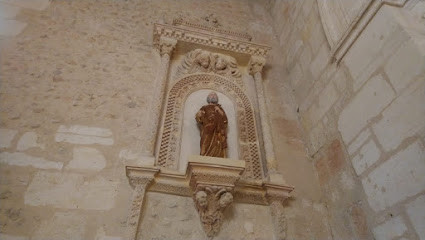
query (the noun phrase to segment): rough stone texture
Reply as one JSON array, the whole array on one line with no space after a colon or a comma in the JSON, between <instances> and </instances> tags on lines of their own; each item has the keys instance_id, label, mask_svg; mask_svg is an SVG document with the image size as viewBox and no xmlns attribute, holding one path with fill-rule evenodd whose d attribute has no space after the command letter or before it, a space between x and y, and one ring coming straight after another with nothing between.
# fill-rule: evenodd
<instances>
[{"instance_id":1,"label":"rough stone texture","mask_svg":"<svg viewBox=\"0 0 425 240\"><path fill-rule=\"evenodd\" d=\"M355 140L353 140L351 144L348 146L347 150L350 155L351 155L356 151L358 150L360 146L362 146L365 142L370 136L371 135L370 130L371 129L366 129L360 133Z\"/></svg>"},{"instance_id":2,"label":"rough stone texture","mask_svg":"<svg viewBox=\"0 0 425 240\"><path fill-rule=\"evenodd\" d=\"M376 240L383 240L394 239L397 237L401 236L407 229L401 217L399 216L394 218L393 218L374 228L373 231Z\"/></svg>"},{"instance_id":3,"label":"rough stone texture","mask_svg":"<svg viewBox=\"0 0 425 240\"><path fill-rule=\"evenodd\" d=\"M0 129L0 148L7 148L11 147L12 141L16 135L17 133L17 131L16 130L8 129Z\"/></svg>"},{"instance_id":4,"label":"rough stone texture","mask_svg":"<svg viewBox=\"0 0 425 240\"><path fill-rule=\"evenodd\" d=\"M407 213L420 239L425 239L425 195L422 195L410 203L406 205Z\"/></svg>"},{"instance_id":5,"label":"rough stone texture","mask_svg":"<svg viewBox=\"0 0 425 240\"><path fill-rule=\"evenodd\" d=\"M422 146L416 141L405 149L401 151L372 171L366 178L362 179L362 183L371 207L376 211L382 210L407 197L412 196L424 190L425 190L425 164L423 157L425 153Z\"/></svg>"},{"instance_id":6,"label":"rough stone texture","mask_svg":"<svg viewBox=\"0 0 425 240\"><path fill-rule=\"evenodd\" d=\"M17 144L17 150L20 151L24 151L31 148L35 148L37 147L44 148L44 145L37 142L38 138L37 134L34 132L27 132L20 138Z\"/></svg>"},{"instance_id":7,"label":"rough stone texture","mask_svg":"<svg viewBox=\"0 0 425 240\"><path fill-rule=\"evenodd\" d=\"M116 194L117 183L107 180L101 176L97 176L88 178L81 174L65 173L67 174L43 172L40 171L35 175L28 188L25 194L25 204L33 206L42 206L51 205L55 207L73 209L81 209L104 210L110 209L114 206ZM102 198L102 201L97 200Z\"/></svg>"},{"instance_id":8,"label":"rough stone texture","mask_svg":"<svg viewBox=\"0 0 425 240\"><path fill-rule=\"evenodd\" d=\"M78 147L73 149L73 158L68 164L65 168L71 169L90 170L99 171L106 167L106 162L105 158L100 151L97 150L97 149L85 147Z\"/></svg>"},{"instance_id":9,"label":"rough stone texture","mask_svg":"<svg viewBox=\"0 0 425 240\"><path fill-rule=\"evenodd\" d=\"M39 227L34 233L30 239L39 240L51 239L64 240L79 240L85 238L85 230L87 222L86 218L76 213L68 212L56 212L52 218L48 220L41 223Z\"/></svg>"}]
</instances>

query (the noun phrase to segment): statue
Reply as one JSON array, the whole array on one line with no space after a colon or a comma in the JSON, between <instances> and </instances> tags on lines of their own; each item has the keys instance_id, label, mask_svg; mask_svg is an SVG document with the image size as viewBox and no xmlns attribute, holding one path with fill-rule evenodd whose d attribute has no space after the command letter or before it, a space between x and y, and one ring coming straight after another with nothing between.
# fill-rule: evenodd
<instances>
[{"instance_id":1,"label":"statue","mask_svg":"<svg viewBox=\"0 0 425 240\"><path fill-rule=\"evenodd\" d=\"M204 105L198 112L196 115L196 120L200 127L200 133L201 137L200 144L200 155L207 156L225 158L227 157L227 128L228 122L227 117L225 113L220 104L218 104L218 97L215 92L211 92L207 98L208 105Z\"/></svg>"}]
</instances>

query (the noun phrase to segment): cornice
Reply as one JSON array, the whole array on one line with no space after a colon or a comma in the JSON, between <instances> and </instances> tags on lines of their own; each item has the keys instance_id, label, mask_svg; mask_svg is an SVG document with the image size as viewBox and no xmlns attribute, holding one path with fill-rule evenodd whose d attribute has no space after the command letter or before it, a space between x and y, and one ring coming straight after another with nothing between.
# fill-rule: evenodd
<instances>
[{"instance_id":1,"label":"cornice","mask_svg":"<svg viewBox=\"0 0 425 240\"><path fill-rule=\"evenodd\" d=\"M163 37L172 38L180 41L199 44L221 49L250 55L256 55L264 57L266 56L271 48L269 46L263 45L240 39L229 33L224 32L212 31L200 27L196 25L191 26L183 25L175 26L156 23L154 26L153 42L154 46L158 48L160 45L160 38Z\"/></svg>"}]
</instances>

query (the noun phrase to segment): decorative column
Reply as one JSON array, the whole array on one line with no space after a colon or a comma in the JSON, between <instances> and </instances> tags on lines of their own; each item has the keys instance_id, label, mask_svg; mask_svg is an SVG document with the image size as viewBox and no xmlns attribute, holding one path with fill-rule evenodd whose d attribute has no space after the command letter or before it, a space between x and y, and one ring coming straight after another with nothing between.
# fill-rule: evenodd
<instances>
[{"instance_id":1,"label":"decorative column","mask_svg":"<svg viewBox=\"0 0 425 240\"><path fill-rule=\"evenodd\" d=\"M167 79L171 57L177 43L176 39L161 36L160 39L158 48L161 58L160 66L157 73L155 81L155 86L152 92L153 99L151 113L150 122L148 126L152 127L149 135L149 139L153 144L153 154L157 157L157 148L155 145L156 141L158 141L159 124L161 120L162 111L166 94L167 83Z\"/></svg>"},{"instance_id":2,"label":"decorative column","mask_svg":"<svg viewBox=\"0 0 425 240\"><path fill-rule=\"evenodd\" d=\"M126 171L131 185L134 189L132 196L132 202L130 208L130 213L127 219L127 223L126 240L136 240L137 236L140 219L142 209L146 190L152 182L155 176L160 170L152 168L134 167L126 167Z\"/></svg>"},{"instance_id":3,"label":"decorative column","mask_svg":"<svg viewBox=\"0 0 425 240\"><path fill-rule=\"evenodd\" d=\"M266 158L268 173L269 176L277 172L277 165L274 152L271 133L268 115L266 105L262 77L262 70L264 65L266 61L264 57L252 55L249 64L249 72L253 77L255 82L255 86L258 100L260 117L262 132Z\"/></svg>"}]
</instances>

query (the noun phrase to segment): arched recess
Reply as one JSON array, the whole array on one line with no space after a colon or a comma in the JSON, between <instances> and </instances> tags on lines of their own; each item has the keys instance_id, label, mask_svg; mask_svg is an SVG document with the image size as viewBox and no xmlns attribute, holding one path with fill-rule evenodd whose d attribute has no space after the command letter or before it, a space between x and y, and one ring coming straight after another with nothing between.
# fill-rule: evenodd
<instances>
[{"instance_id":1,"label":"arched recess","mask_svg":"<svg viewBox=\"0 0 425 240\"><path fill-rule=\"evenodd\" d=\"M165 110L165 114L159 148L157 164L162 167L177 169L181 145L181 135L183 120L183 110L187 97L194 92L203 89L209 89L223 93L233 101L236 107L237 123L238 129L239 159L246 161L246 168L243 177L253 179L263 179L263 171L260 158L259 146L254 113L252 105L242 89L236 84L223 77L213 74L201 73L203 74L193 74L185 76L175 83L169 92Z\"/></svg>"}]
</instances>

